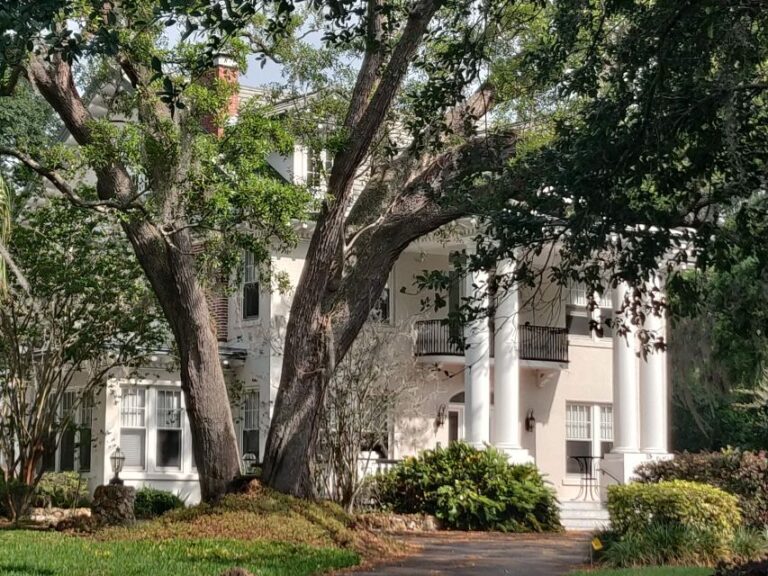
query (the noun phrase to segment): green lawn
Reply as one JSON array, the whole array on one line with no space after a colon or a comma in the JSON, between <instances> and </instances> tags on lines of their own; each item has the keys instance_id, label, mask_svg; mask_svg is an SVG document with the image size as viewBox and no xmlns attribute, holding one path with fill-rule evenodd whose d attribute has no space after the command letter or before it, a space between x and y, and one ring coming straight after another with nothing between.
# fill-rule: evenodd
<instances>
[{"instance_id":1,"label":"green lawn","mask_svg":"<svg viewBox=\"0 0 768 576\"><path fill-rule=\"evenodd\" d=\"M711 576L714 570L707 568L665 567L644 567L642 568L610 569L599 569L587 571L574 572L569 576Z\"/></svg>"},{"instance_id":2,"label":"green lawn","mask_svg":"<svg viewBox=\"0 0 768 576\"><path fill-rule=\"evenodd\" d=\"M216 576L229 567L243 567L261 576L304 575L355 565L359 562L359 555L354 551L335 548L317 548L294 544L224 539L156 540L120 540L100 541L90 538L49 532L0 530L0 575L18 576Z\"/></svg>"}]
</instances>

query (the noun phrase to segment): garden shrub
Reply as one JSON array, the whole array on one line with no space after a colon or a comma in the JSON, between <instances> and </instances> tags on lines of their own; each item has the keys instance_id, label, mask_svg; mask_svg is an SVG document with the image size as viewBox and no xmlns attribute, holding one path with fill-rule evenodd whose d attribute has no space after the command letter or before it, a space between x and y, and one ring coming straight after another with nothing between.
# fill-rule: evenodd
<instances>
[{"instance_id":1,"label":"garden shrub","mask_svg":"<svg viewBox=\"0 0 768 576\"><path fill-rule=\"evenodd\" d=\"M652 522L641 530L629 532L621 536L615 533L600 535L605 547L600 560L614 567L627 567L657 565L713 566L722 558L724 553L719 537L712 531L683 525Z\"/></svg>"},{"instance_id":2,"label":"garden shrub","mask_svg":"<svg viewBox=\"0 0 768 576\"><path fill-rule=\"evenodd\" d=\"M158 517L169 511L184 508L184 502L176 495L171 492L161 490L148 487L143 487L137 491L134 506L134 512L136 517L142 519L149 519Z\"/></svg>"},{"instance_id":3,"label":"garden shrub","mask_svg":"<svg viewBox=\"0 0 768 576\"><path fill-rule=\"evenodd\" d=\"M43 507L70 508L88 506L90 501L87 482L76 472L47 472L42 477L36 489L32 502L32 506Z\"/></svg>"},{"instance_id":4,"label":"garden shrub","mask_svg":"<svg viewBox=\"0 0 768 576\"><path fill-rule=\"evenodd\" d=\"M737 496L745 525L761 530L768 527L768 458L765 452L754 452L735 450L725 450L720 452L702 453L685 453L676 455L674 459L650 462L640 466L636 472L639 482L654 483L673 480L685 480L710 484Z\"/></svg>"},{"instance_id":5,"label":"garden shrub","mask_svg":"<svg viewBox=\"0 0 768 576\"><path fill-rule=\"evenodd\" d=\"M479 451L465 443L455 442L447 447L424 451L417 458L409 458L385 474L377 477L376 490L380 503L386 508L402 514L424 513L436 516L445 527L466 530L495 530L519 532L560 530L559 511L554 491L546 485L542 476L534 465L511 465L504 454L491 447Z\"/></svg>"},{"instance_id":6,"label":"garden shrub","mask_svg":"<svg viewBox=\"0 0 768 576\"><path fill-rule=\"evenodd\" d=\"M742 526L737 529L731 545L731 555L733 560L740 562L744 562L765 557L768 550L768 533L749 527Z\"/></svg>"},{"instance_id":7,"label":"garden shrub","mask_svg":"<svg viewBox=\"0 0 768 576\"><path fill-rule=\"evenodd\" d=\"M693 537L700 537L706 533L714 537L721 554L729 548L741 520L736 497L710 485L677 480L652 484L635 483L609 486L607 505L613 530L621 536L646 537L648 530L660 525L668 527L672 530L690 530Z\"/></svg>"}]
</instances>

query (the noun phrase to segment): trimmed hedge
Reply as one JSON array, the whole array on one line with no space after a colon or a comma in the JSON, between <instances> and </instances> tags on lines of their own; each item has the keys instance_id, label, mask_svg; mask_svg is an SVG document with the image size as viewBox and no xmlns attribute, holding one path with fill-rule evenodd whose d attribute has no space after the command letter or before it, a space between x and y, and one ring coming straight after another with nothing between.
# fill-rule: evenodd
<instances>
[{"instance_id":1,"label":"trimmed hedge","mask_svg":"<svg viewBox=\"0 0 768 576\"><path fill-rule=\"evenodd\" d=\"M613 530L619 535L638 534L646 533L655 526L677 526L703 533L712 533L722 548L726 551L732 541L741 522L741 517L736 497L710 485L684 481L671 481L652 484L633 483L626 485L614 485L608 487L608 501L607 505Z\"/></svg>"},{"instance_id":2,"label":"trimmed hedge","mask_svg":"<svg viewBox=\"0 0 768 576\"><path fill-rule=\"evenodd\" d=\"M134 506L135 517L142 519L149 519L157 517L169 511L184 508L184 502L176 495L171 492L156 489L148 487L143 487L137 491Z\"/></svg>"},{"instance_id":3,"label":"trimmed hedge","mask_svg":"<svg viewBox=\"0 0 768 576\"><path fill-rule=\"evenodd\" d=\"M721 452L703 453L685 453L676 455L674 459L650 462L642 465L637 469L636 474L640 482L651 483L674 480L683 480L706 483L738 496L744 522L748 526L759 529L768 528L768 458L765 452L754 452L735 450L725 450Z\"/></svg>"},{"instance_id":4,"label":"trimmed hedge","mask_svg":"<svg viewBox=\"0 0 768 576\"><path fill-rule=\"evenodd\" d=\"M519 532L561 530L558 506L553 489L546 485L542 476L534 465L511 465L504 454L491 447L479 451L463 442L455 442L447 447L424 451L416 458L409 458L375 480L379 501L386 508L398 513L409 514L425 513L436 516L445 527L464 530L495 530Z\"/></svg>"}]
</instances>

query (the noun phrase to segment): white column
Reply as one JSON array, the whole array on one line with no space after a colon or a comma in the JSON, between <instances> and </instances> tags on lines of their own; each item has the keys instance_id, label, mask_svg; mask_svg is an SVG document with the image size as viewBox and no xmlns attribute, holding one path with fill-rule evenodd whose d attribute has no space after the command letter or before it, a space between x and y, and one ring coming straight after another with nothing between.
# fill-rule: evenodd
<instances>
[{"instance_id":1,"label":"white column","mask_svg":"<svg viewBox=\"0 0 768 576\"><path fill-rule=\"evenodd\" d=\"M493 422L494 438L495 446L507 454L514 463L530 462L531 458L527 451L522 449L520 439L520 378L518 320L519 312L519 298L517 286L513 286L508 290L500 290L497 296L495 314L494 363L494 417ZM497 275L511 278L515 270L515 262L511 260L503 260L497 264Z\"/></svg>"},{"instance_id":2,"label":"white column","mask_svg":"<svg viewBox=\"0 0 768 576\"><path fill-rule=\"evenodd\" d=\"M619 335L616 324L613 327L613 401L614 447L601 464L601 469L604 474L601 478L602 495L605 499L607 485L615 483L627 483L632 479L637 466L647 459L647 454L640 452L640 429L639 424L640 408L639 397L636 334L630 323L631 319L625 316L623 327L631 329ZM612 292L612 305L614 322L619 316L618 311L623 308L629 288L626 283L620 283Z\"/></svg>"},{"instance_id":3,"label":"white column","mask_svg":"<svg viewBox=\"0 0 768 576\"><path fill-rule=\"evenodd\" d=\"M466 441L476 447L481 448L490 441L490 365L489 330L487 317L483 316L467 323L464 332L467 348L465 352L465 435ZM480 271L467 274L465 278L465 295L472 298L472 305L481 309L487 309L488 298L487 293L487 272Z\"/></svg>"},{"instance_id":4,"label":"white column","mask_svg":"<svg viewBox=\"0 0 768 576\"><path fill-rule=\"evenodd\" d=\"M620 334L618 330L614 329L613 334L613 401L614 423L614 445L613 452L637 452L639 448L639 415L640 409L637 376L637 357L635 337L635 332L631 327L630 318L624 317L624 328L631 328L628 332ZM626 295L630 289L626 283L620 283L613 292L614 325L619 311L623 308Z\"/></svg>"},{"instance_id":5,"label":"white column","mask_svg":"<svg viewBox=\"0 0 768 576\"><path fill-rule=\"evenodd\" d=\"M640 365L641 440L641 446L643 451L653 455L662 455L668 453L668 408L667 385L666 356L665 352L652 347L646 354ZM645 319L644 328L653 334L654 340L658 338L665 340L665 321L663 317L649 312ZM657 277L648 287L660 289L660 281Z\"/></svg>"}]
</instances>

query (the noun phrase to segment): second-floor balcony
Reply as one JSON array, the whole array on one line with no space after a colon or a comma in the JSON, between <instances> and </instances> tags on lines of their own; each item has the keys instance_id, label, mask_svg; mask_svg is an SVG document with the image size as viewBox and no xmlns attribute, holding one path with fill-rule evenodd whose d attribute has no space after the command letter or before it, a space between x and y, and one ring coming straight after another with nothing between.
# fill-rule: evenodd
<instances>
[{"instance_id":1,"label":"second-floor balcony","mask_svg":"<svg viewBox=\"0 0 768 576\"><path fill-rule=\"evenodd\" d=\"M518 326L519 355L522 360L568 363L568 334L566 328L539 326L526 324ZM417 336L416 345L416 356L464 356L465 352L464 346L455 338L451 338L454 333L455 329L439 320L416 321ZM490 331L490 355L494 356L494 332Z\"/></svg>"}]
</instances>

